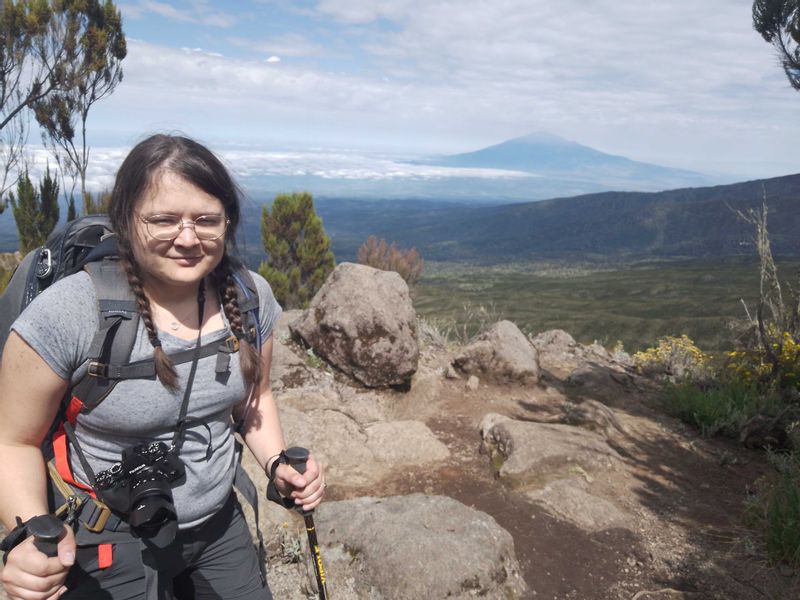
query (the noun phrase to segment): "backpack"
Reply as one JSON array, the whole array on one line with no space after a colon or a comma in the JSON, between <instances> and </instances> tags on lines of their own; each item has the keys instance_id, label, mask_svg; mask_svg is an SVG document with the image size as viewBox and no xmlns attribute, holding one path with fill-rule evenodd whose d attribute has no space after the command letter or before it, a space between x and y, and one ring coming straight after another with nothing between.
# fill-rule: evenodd
<instances>
[{"instance_id":1,"label":"backpack","mask_svg":"<svg viewBox=\"0 0 800 600\"><path fill-rule=\"evenodd\" d=\"M89 215L71 221L54 230L44 245L29 252L18 265L0 299L0 357L14 321L37 295L59 280L82 270L88 272L94 285L98 303L98 328L90 347L87 374L69 389L42 447L50 475L50 506L56 507L56 514L65 517L71 500L77 499L82 524L91 531L98 532L109 526L109 509L96 500L94 492L74 481L67 456L66 424L74 425L79 414L91 411L110 393L118 382L124 379L155 377L154 360L129 362L137 331L139 316L135 299L117 259L116 239L107 215ZM239 266L234 273L245 338L257 348L261 347L258 312L259 300L254 280L246 268ZM238 340L232 336L226 340L201 346L200 358L217 354L216 370L221 373L228 369L231 353L238 351ZM257 491L238 461L235 484L257 513ZM195 351L193 349L169 355L174 364L191 361ZM259 552L263 554L264 548L261 532L257 529ZM65 502L60 506L56 494Z\"/></svg>"}]
</instances>

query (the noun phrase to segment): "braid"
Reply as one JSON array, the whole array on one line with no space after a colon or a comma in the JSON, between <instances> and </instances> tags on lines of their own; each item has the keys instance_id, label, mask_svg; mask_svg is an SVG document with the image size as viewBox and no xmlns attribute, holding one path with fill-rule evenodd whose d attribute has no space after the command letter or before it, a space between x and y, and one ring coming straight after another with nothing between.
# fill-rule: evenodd
<instances>
[{"instance_id":1,"label":"braid","mask_svg":"<svg viewBox=\"0 0 800 600\"><path fill-rule=\"evenodd\" d=\"M173 391L178 390L178 376L174 366L167 354L163 351L161 341L153 321L150 303L144 291L142 282L135 264L131 259L131 250L129 245L120 238L119 249L120 262L125 270L129 285L134 295L142 321L147 331L149 340L154 349L154 361L157 377L168 390Z\"/></svg>"},{"instance_id":2,"label":"braid","mask_svg":"<svg viewBox=\"0 0 800 600\"><path fill-rule=\"evenodd\" d=\"M262 374L260 357L256 348L247 341L242 320L242 316L238 301L238 286L233 275L233 268L227 253L213 273L215 284L221 295L223 309L233 332L239 341L240 365L243 378L246 383L256 385L260 383Z\"/></svg>"}]
</instances>

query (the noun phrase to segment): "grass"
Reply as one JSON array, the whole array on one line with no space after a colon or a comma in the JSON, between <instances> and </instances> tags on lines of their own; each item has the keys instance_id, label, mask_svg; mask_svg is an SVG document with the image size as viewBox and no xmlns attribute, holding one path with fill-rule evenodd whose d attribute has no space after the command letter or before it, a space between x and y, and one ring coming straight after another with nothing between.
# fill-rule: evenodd
<instances>
[{"instance_id":1,"label":"grass","mask_svg":"<svg viewBox=\"0 0 800 600\"><path fill-rule=\"evenodd\" d=\"M796 570L800 570L800 450L792 453L775 454L771 455L771 462L775 468L773 472L760 480L758 493L750 503L747 513L751 525L762 530L766 554L774 564L785 564Z\"/></svg>"},{"instance_id":2,"label":"grass","mask_svg":"<svg viewBox=\"0 0 800 600\"><path fill-rule=\"evenodd\" d=\"M714 435L718 433L731 437L738 437L742 427L752 416L759 414L773 416L781 412L784 403L778 393L765 392L752 385L736 381L718 383L710 387L701 388L690 381L666 386L663 395L663 406L666 412L683 420L700 429L703 435Z\"/></svg>"},{"instance_id":3,"label":"grass","mask_svg":"<svg viewBox=\"0 0 800 600\"><path fill-rule=\"evenodd\" d=\"M744 318L742 299L752 308L758 296L758 267L755 259L717 259L643 263L627 266L598 266L531 264L486 267L443 263L426 264L426 270L415 294L415 307L420 316L459 331L475 329L468 319L481 309L492 312L495 319L510 319L524 331L535 334L550 329L564 329L583 344L597 341L609 348L620 340L629 352L644 349L663 336L687 334L704 351L731 350L734 346L734 335L730 328L731 322ZM782 272L795 273L800 264L797 259L779 264Z\"/></svg>"}]
</instances>

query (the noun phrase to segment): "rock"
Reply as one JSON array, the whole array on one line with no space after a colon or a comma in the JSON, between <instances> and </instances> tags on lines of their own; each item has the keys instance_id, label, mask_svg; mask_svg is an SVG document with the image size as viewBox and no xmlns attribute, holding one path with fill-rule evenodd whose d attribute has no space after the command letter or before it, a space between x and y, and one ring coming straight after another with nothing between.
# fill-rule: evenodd
<instances>
[{"instance_id":1,"label":"rock","mask_svg":"<svg viewBox=\"0 0 800 600\"><path fill-rule=\"evenodd\" d=\"M527 492L527 497L544 506L549 513L562 520L569 522L587 532L594 532L612 528L631 528L631 517L610 501L592 494L586 490L586 483L577 479L560 479L548 483L544 488Z\"/></svg>"},{"instance_id":2,"label":"rock","mask_svg":"<svg viewBox=\"0 0 800 600\"><path fill-rule=\"evenodd\" d=\"M477 391L479 388L480 379L474 375L470 375L465 385L466 389L469 391Z\"/></svg>"},{"instance_id":3,"label":"rock","mask_svg":"<svg viewBox=\"0 0 800 600\"><path fill-rule=\"evenodd\" d=\"M458 373L452 365L453 364L449 364L446 368L444 374L445 378L452 380L461 379Z\"/></svg>"},{"instance_id":4,"label":"rock","mask_svg":"<svg viewBox=\"0 0 800 600\"><path fill-rule=\"evenodd\" d=\"M438 440L426 425L418 421L394 421L385 423L377 423L366 428L367 437L366 446L373 454L375 460L385 464L390 470L394 467L401 468L411 466L418 466L444 460L450 457L450 452L444 444Z\"/></svg>"},{"instance_id":5,"label":"rock","mask_svg":"<svg viewBox=\"0 0 800 600\"><path fill-rule=\"evenodd\" d=\"M453 362L454 366L467 374L478 375L485 379L499 383L509 383L514 382L528 384L537 383L539 375L538 353L535 348L515 324L509 321L500 321L474 338L455 358Z\"/></svg>"},{"instance_id":6,"label":"rock","mask_svg":"<svg viewBox=\"0 0 800 600\"><path fill-rule=\"evenodd\" d=\"M550 481L579 473L596 473L616 468L622 463L619 455L596 433L567 425L519 421L491 412L484 417L481 423L482 450L489 454L499 476L516 486L524 486L536 483L543 485Z\"/></svg>"},{"instance_id":7,"label":"rock","mask_svg":"<svg viewBox=\"0 0 800 600\"><path fill-rule=\"evenodd\" d=\"M565 402L562 406L563 414L562 419L563 423L582 427L602 434L607 438L620 434L627 434L627 430L617 417L613 410L597 400L586 399L579 403Z\"/></svg>"},{"instance_id":8,"label":"rock","mask_svg":"<svg viewBox=\"0 0 800 600\"><path fill-rule=\"evenodd\" d=\"M442 387L442 378L439 370L421 364L412 379L410 389L406 392L395 392L390 399L394 418L424 420L437 414L437 405L436 400L440 395Z\"/></svg>"},{"instance_id":9,"label":"rock","mask_svg":"<svg viewBox=\"0 0 800 600\"><path fill-rule=\"evenodd\" d=\"M422 467L448 459L451 453L424 423L413 420L377 422L365 426L338 409L320 409L303 412L287 406L281 408L280 415L287 444L308 447L325 467L329 484L333 486L358 487L372 485L391 475L398 470Z\"/></svg>"},{"instance_id":10,"label":"rock","mask_svg":"<svg viewBox=\"0 0 800 600\"><path fill-rule=\"evenodd\" d=\"M510 534L499 526L491 516L466 506L448 497L413 494L408 496L381 498L364 497L352 500L323 503L317 512L316 524L329 576L329 591L332 597L339 597L338 583L356 587L357 598L383 598L397 600L417 600L421 598L522 598L526 591Z\"/></svg>"},{"instance_id":11,"label":"rock","mask_svg":"<svg viewBox=\"0 0 800 600\"><path fill-rule=\"evenodd\" d=\"M773 416L758 414L747 420L740 430L740 442L748 449L779 450L792 450L793 443L784 425L780 422L783 415Z\"/></svg>"},{"instance_id":12,"label":"rock","mask_svg":"<svg viewBox=\"0 0 800 600\"><path fill-rule=\"evenodd\" d=\"M19 251L14 252L8 252L0 253L0 269L7 271L10 271L16 268L20 263L23 257Z\"/></svg>"},{"instance_id":13,"label":"rock","mask_svg":"<svg viewBox=\"0 0 800 600\"><path fill-rule=\"evenodd\" d=\"M340 263L316 295L301 319L290 324L290 330L312 348L317 355L344 372L370 387L382 387L407 384L417 369L419 354L417 338L417 322L407 286L399 274L350 263Z\"/></svg>"},{"instance_id":14,"label":"rock","mask_svg":"<svg viewBox=\"0 0 800 600\"><path fill-rule=\"evenodd\" d=\"M571 352L578 345L575 340L568 332L558 329L553 329L537 334L535 337L531 338L531 342L537 349L541 353Z\"/></svg>"}]
</instances>

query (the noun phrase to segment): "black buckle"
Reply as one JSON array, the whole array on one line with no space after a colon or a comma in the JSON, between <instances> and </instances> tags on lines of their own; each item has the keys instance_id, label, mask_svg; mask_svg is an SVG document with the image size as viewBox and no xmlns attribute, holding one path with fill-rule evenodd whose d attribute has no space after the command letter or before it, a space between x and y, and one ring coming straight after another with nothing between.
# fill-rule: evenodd
<instances>
[{"instance_id":1,"label":"black buckle","mask_svg":"<svg viewBox=\"0 0 800 600\"><path fill-rule=\"evenodd\" d=\"M89 361L88 368L87 372L89 376L101 378L108 378L108 364L102 363L98 361Z\"/></svg>"}]
</instances>

